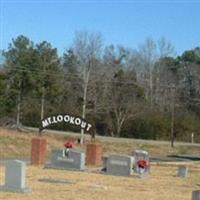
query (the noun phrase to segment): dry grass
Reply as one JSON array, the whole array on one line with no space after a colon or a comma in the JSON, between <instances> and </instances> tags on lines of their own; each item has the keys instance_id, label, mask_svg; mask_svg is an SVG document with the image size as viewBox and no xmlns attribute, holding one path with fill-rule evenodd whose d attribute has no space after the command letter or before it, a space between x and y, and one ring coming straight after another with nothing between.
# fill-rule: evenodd
<instances>
[{"instance_id":1,"label":"dry grass","mask_svg":"<svg viewBox=\"0 0 200 200\"><path fill-rule=\"evenodd\" d=\"M125 141L121 140L116 142L106 141L102 142L104 155L115 154L121 154L132 155L136 149L142 149L148 151L150 155L154 157L157 156L161 156L163 157L167 155L174 154L185 154L200 155L200 148L196 146L176 146L172 149L169 144L161 145L156 144L156 145L140 143L137 143L132 140L130 141ZM31 139L37 135L34 133L27 133L19 132L12 130L7 130L0 127L0 158L11 158L26 157L30 157ZM63 148L63 143L66 137L66 136L47 134L43 137L47 138L48 144L48 152L50 153L52 149L59 148ZM78 145L78 148L85 150L85 145L82 146ZM74 138L78 138L75 135ZM86 141L86 143L88 142L90 141Z\"/></svg>"},{"instance_id":2,"label":"dry grass","mask_svg":"<svg viewBox=\"0 0 200 200\"><path fill-rule=\"evenodd\" d=\"M37 137L35 133L28 133L20 132L13 130L9 130L1 128L0 129L0 158L11 158L26 157L30 157L31 147L31 140L33 137ZM57 148L62 148L63 146L63 144L64 138L52 136L50 135L46 135L42 137L44 137L47 139L48 143L48 152L50 153L51 150Z\"/></svg>"},{"instance_id":3,"label":"dry grass","mask_svg":"<svg viewBox=\"0 0 200 200\"><path fill-rule=\"evenodd\" d=\"M129 178L104 175L88 172L76 172L57 170L51 170L43 169L40 167L28 167L27 176L27 185L32 189L31 193L24 194L5 192L0 192L0 199L13 200L89 200L127 200L131 200L135 199L140 200L191 200L191 194L193 190L197 190L200 185L200 165L190 166L189 178L182 178L176 177L177 170L177 166L153 166L150 175L144 179L140 179L135 176ZM66 179L73 182L73 184L47 183L37 181L42 178ZM4 180L3 173L4 169L0 168L1 172L0 177L0 182L2 185Z\"/></svg>"},{"instance_id":4,"label":"dry grass","mask_svg":"<svg viewBox=\"0 0 200 200\"><path fill-rule=\"evenodd\" d=\"M11 200L88 200L92 199L99 200L130 200L134 199L141 200L191 200L191 192L200 188L200 164L189 164L189 178L182 178L176 177L177 171L177 165L163 166L153 165L149 176L143 179L139 179L136 175L129 178L125 177L119 177L104 175L96 173L92 173L91 169L86 172L76 172L57 170L49 170L38 167L28 166L27 173L27 185L32 189L31 193L24 194L5 192L0 192L0 199ZM179 147L172 149L167 145L159 145L137 144L133 142L135 141L127 142L122 141L116 142L107 141L103 143L104 154L126 154L130 155L136 149L143 149L149 151L152 156L164 156L168 154L174 154L183 152L186 153L200 154L200 149L196 147L187 148ZM31 139L36 135L32 133L23 133L15 131L0 129L0 158L23 157L30 157ZM48 152L55 148L62 148L64 137L62 136L45 135L48 141ZM42 178L66 179L75 183L73 184L47 183L37 181ZM0 166L0 185L4 184L4 167ZM85 146L78 147L85 149Z\"/></svg>"}]
</instances>

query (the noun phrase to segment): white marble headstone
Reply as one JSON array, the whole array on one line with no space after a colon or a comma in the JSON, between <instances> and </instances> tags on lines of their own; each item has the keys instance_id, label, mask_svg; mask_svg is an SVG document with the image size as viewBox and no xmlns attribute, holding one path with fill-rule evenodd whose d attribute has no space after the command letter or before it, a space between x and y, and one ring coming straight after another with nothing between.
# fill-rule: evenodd
<instances>
[{"instance_id":1,"label":"white marble headstone","mask_svg":"<svg viewBox=\"0 0 200 200\"><path fill-rule=\"evenodd\" d=\"M26 163L22 161L18 160L10 160L6 162L5 177L5 185L0 187L0 190L3 190L17 192L27 192L31 190L27 188L26 187Z\"/></svg>"}]
</instances>

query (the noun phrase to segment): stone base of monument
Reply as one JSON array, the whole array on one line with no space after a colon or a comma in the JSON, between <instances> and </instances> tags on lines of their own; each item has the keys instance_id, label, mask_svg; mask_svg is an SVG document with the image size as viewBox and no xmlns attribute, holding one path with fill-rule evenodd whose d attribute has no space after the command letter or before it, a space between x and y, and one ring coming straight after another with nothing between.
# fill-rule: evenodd
<instances>
[{"instance_id":1,"label":"stone base of monument","mask_svg":"<svg viewBox=\"0 0 200 200\"><path fill-rule=\"evenodd\" d=\"M5 185L1 186L0 187L0 191L15 192L20 192L24 193L32 191L30 189L26 187L26 163L22 161L18 160L11 160L6 162L5 179Z\"/></svg>"},{"instance_id":2,"label":"stone base of monument","mask_svg":"<svg viewBox=\"0 0 200 200\"><path fill-rule=\"evenodd\" d=\"M3 185L5 186L0 186L0 191L10 192L14 192L25 193L31 192L31 189L27 188L14 188L10 187Z\"/></svg>"},{"instance_id":3,"label":"stone base of monument","mask_svg":"<svg viewBox=\"0 0 200 200\"><path fill-rule=\"evenodd\" d=\"M93 143L89 143L91 144L87 144L86 149L86 161L87 165L97 166L101 166L103 162L102 159L103 153L102 146L101 144Z\"/></svg>"},{"instance_id":4,"label":"stone base of monument","mask_svg":"<svg viewBox=\"0 0 200 200\"><path fill-rule=\"evenodd\" d=\"M47 155L47 143L46 139L41 137L36 137L38 138L34 138L32 139L31 154L31 164L34 165L41 165L45 164Z\"/></svg>"},{"instance_id":5,"label":"stone base of monument","mask_svg":"<svg viewBox=\"0 0 200 200\"><path fill-rule=\"evenodd\" d=\"M50 162L50 163L45 166L45 168L51 169L68 170L77 170L82 171L86 169L85 164L85 153L83 152L77 151L79 150L70 149L68 154L69 155L65 156L64 150L56 150L52 151Z\"/></svg>"},{"instance_id":6,"label":"stone base of monument","mask_svg":"<svg viewBox=\"0 0 200 200\"><path fill-rule=\"evenodd\" d=\"M106 174L118 176L129 176L133 174L134 157L130 156L129 156L112 155L108 157L106 163Z\"/></svg>"}]
</instances>

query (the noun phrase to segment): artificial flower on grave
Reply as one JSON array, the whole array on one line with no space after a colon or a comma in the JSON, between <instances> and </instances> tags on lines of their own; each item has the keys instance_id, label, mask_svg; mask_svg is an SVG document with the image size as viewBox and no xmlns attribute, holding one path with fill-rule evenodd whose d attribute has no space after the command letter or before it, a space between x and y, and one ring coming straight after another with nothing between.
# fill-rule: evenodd
<instances>
[{"instance_id":1,"label":"artificial flower on grave","mask_svg":"<svg viewBox=\"0 0 200 200\"><path fill-rule=\"evenodd\" d=\"M141 160L137 161L137 164L139 168L148 169L149 165L149 161L145 160Z\"/></svg>"},{"instance_id":2,"label":"artificial flower on grave","mask_svg":"<svg viewBox=\"0 0 200 200\"><path fill-rule=\"evenodd\" d=\"M75 146L74 142L68 140L64 143L64 147L68 149L73 148L75 148Z\"/></svg>"}]
</instances>

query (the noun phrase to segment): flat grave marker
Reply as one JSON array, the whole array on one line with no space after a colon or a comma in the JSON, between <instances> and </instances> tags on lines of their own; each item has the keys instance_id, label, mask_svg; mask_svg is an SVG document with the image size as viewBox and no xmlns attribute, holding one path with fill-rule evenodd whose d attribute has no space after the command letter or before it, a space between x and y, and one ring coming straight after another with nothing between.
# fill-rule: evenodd
<instances>
[{"instance_id":1,"label":"flat grave marker","mask_svg":"<svg viewBox=\"0 0 200 200\"><path fill-rule=\"evenodd\" d=\"M186 166L179 166L178 171L178 176L181 177L187 177L188 175L188 167Z\"/></svg>"},{"instance_id":2,"label":"flat grave marker","mask_svg":"<svg viewBox=\"0 0 200 200\"><path fill-rule=\"evenodd\" d=\"M59 184L57 183L64 184L74 184L77 182L75 181L64 179L60 179L46 178L42 178L37 180L40 182L48 183L52 183Z\"/></svg>"}]
</instances>

